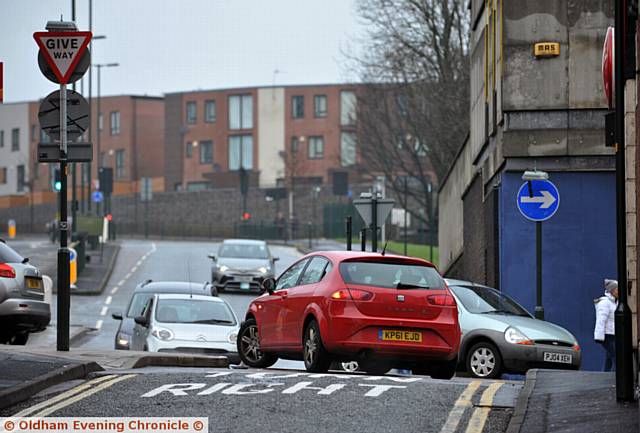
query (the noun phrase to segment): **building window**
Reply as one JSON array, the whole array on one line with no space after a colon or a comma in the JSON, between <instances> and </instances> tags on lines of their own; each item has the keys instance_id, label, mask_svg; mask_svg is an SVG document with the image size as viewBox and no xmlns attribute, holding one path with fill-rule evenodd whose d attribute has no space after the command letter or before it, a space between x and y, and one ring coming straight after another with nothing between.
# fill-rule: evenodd
<instances>
[{"instance_id":1,"label":"building window","mask_svg":"<svg viewBox=\"0 0 640 433\"><path fill-rule=\"evenodd\" d=\"M341 150L340 157L342 166L345 167L354 165L356 162L356 134L352 132L341 132Z\"/></svg>"},{"instance_id":2,"label":"building window","mask_svg":"<svg viewBox=\"0 0 640 433\"><path fill-rule=\"evenodd\" d=\"M116 150L115 155L115 175L117 179L120 179L125 177L125 150L123 149L119 149L121 150Z\"/></svg>"},{"instance_id":3,"label":"building window","mask_svg":"<svg viewBox=\"0 0 640 433\"><path fill-rule=\"evenodd\" d=\"M211 183L209 182L188 182L186 190L189 191L201 191L211 189Z\"/></svg>"},{"instance_id":4,"label":"building window","mask_svg":"<svg viewBox=\"0 0 640 433\"><path fill-rule=\"evenodd\" d=\"M238 135L229 137L229 170L239 170L241 167L249 170L253 168L253 139L252 135Z\"/></svg>"},{"instance_id":5,"label":"building window","mask_svg":"<svg viewBox=\"0 0 640 433\"><path fill-rule=\"evenodd\" d=\"M325 95L315 95L314 98L314 113L315 117L319 118L328 116L327 115L327 96Z\"/></svg>"},{"instance_id":6,"label":"building window","mask_svg":"<svg viewBox=\"0 0 640 433\"><path fill-rule=\"evenodd\" d=\"M23 165L18 165L17 168L17 192L23 192L25 188L25 166Z\"/></svg>"},{"instance_id":7,"label":"building window","mask_svg":"<svg viewBox=\"0 0 640 433\"><path fill-rule=\"evenodd\" d=\"M7 168L5 167L0 167L0 184L6 184L7 182Z\"/></svg>"},{"instance_id":8,"label":"building window","mask_svg":"<svg viewBox=\"0 0 640 433\"><path fill-rule=\"evenodd\" d=\"M304 96L292 96L292 117L295 118L303 118L304 116Z\"/></svg>"},{"instance_id":9,"label":"building window","mask_svg":"<svg viewBox=\"0 0 640 433\"><path fill-rule=\"evenodd\" d=\"M81 165L81 178L84 179L80 181L85 183L83 184L89 184L89 165L88 163L84 163L82 164Z\"/></svg>"},{"instance_id":10,"label":"building window","mask_svg":"<svg viewBox=\"0 0 640 433\"><path fill-rule=\"evenodd\" d=\"M197 120L197 111L196 102L194 101L190 101L186 103L186 123L189 124L195 124Z\"/></svg>"},{"instance_id":11,"label":"building window","mask_svg":"<svg viewBox=\"0 0 640 433\"><path fill-rule=\"evenodd\" d=\"M291 153L297 153L299 149L299 140L298 136L292 136L291 139Z\"/></svg>"},{"instance_id":12,"label":"building window","mask_svg":"<svg viewBox=\"0 0 640 433\"><path fill-rule=\"evenodd\" d=\"M234 130L241 129L249 129L253 128L253 110L252 95L234 95L229 97L229 128Z\"/></svg>"},{"instance_id":13,"label":"building window","mask_svg":"<svg viewBox=\"0 0 640 433\"><path fill-rule=\"evenodd\" d=\"M213 142L209 140L210 141L203 141L199 143L200 151L200 164L213 164Z\"/></svg>"},{"instance_id":14,"label":"building window","mask_svg":"<svg viewBox=\"0 0 640 433\"><path fill-rule=\"evenodd\" d=\"M41 128L40 133L40 142L46 144L51 142L50 136L43 130Z\"/></svg>"},{"instance_id":15,"label":"building window","mask_svg":"<svg viewBox=\"0 0 640 433\"><path fill-rule=\"evenodd\" d=\"M112 135L116 135L120 134L120 112L118 111L114 111L110 113L110 134Z\"/></svg>"},{"instance_id":16,"label":"building window","mask_svg":"<svg viewBox=\"0 0 640 433\"><path fill-rule=\"evenodd\" d=\"M98 127L99 131L102 131L104 127L104 124L103 113L99 113L98 120Z\"/></svg>"},{"instance_id":17,"label":"building window","mask_svg":"<svg viewBox=\"0 0 640 433\"><path fill-rule=\"evenodd\" d=\"M11 150L14 151L18 151L20 146L19 141L19 128L13 128L12 131L12 145Z\"/></svg>"},{"instance_id":18,"label":"building window","mask_svg":"<svg viewBox=\"0 0 640 433\"><path fill-rule=\"evenodd\" d=\"M99 167L104 167L105 165L105 157L106 155L104 151L101 151L99 157Z\"/></svg>"},{"instance_id":19,"label":"building window","mask_svg":"<svg viewBox=\"0 0 640 433\"><path fill-rule=\"evenodd\" d=\"M214 123L216 120L216 101L214 100L209 100L205 102L205 122L210 123Z\"/></svg>"},{"instance_id":20,"label":"building window","mask_svg":"<svg viewBox=\"0 0 640 433\"><path fill-rule=\"evenodd\" d=\"M356 119L356 97L355 92L351 91L341 91L341 125L348 126L355 125Z\"/></svg>"},{"instance_id":21,"label":"building window","mask_svg":"<svg viewBox=\"0 0 640 433\"><path fill-rule=\"evenodd\" d=\"M309 141L308 154L309 159L322 159L324 155L324 141L323 137L319 136L313 136L309 137Z\"/></svg>"},{"instance_id":22,"label":"building window","mask_svg":"<svg viewBox=\"0 0 640 433\"><path fill-rule=\"evenodd\" d=\"M187 142L186 145L186 158L191 158L193 153L193 143L191 142Z\"/></svg>"}]
</instances>

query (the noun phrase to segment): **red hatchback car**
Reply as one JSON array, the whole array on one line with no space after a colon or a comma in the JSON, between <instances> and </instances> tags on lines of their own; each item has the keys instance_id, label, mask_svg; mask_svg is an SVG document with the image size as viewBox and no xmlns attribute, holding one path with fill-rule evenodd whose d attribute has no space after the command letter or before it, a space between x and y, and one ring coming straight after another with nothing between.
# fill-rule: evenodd
<instances>
[{"instance_id":1,"label":"red hatchback car","mask_svg":"<svg viewBox=\"0 0 640 433\"><path fill-rule=\"evenodd\" d=\"M244 363L252 367L264 368L274 364L278 358L303 360L308 371L323 372L328 370L332 362L358 360L361 369L371 374L384 374L392 368L405 368L437 378L451 378L455 372L461 332L459 327L457 306L444 281L432 264L420 259L401 256L349 251L315 252L304 257L286 270L277 280L265 280L264 287L267 292L251 302L237 339L238 351Z\"/></svg>"}]
</instances>

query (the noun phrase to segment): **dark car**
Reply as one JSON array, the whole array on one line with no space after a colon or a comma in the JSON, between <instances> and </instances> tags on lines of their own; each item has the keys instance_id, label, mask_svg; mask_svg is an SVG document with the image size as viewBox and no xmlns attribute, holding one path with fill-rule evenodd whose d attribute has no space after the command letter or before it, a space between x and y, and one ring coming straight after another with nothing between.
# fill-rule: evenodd
<instances>
[{"instance_id":1,"label":"dark car","mask_svg":"<svg viewBox=\"0 0 640 433\"><path fill-rule=\"evenodd\" d=\"M0 344L26 344L30 333L43 331L49 323L51 314L49 304L44 301L44 286L41 274L38 269L28 263L28 259L24 258L0 239Z\"/></svg>"},{"instance_id":2,"label":"dark car","mask_svg":"<svg viewBox=\"0 0 640 433\"><path fill-rule=\"evenodd\" d=\"M115 349L125 350L129 350L135 324L134 318L140 314L148 300L152 298L155 294L185 294L217 296L217 292L214 286L209 283L169 282L170 281L155 282L148 280L136 286L125 313L119 312L112 313L112 318L121 321L115 337Z\"/></svg>"},{"instance_id":3,"label":"dark car","mask_svg":"<svg viewBox=\"0 0 640 433\"><path fill-rule=\"evenodd\" d=\"M249 291L262 292L262 282L268 278L274 278L276 257L272 256L266 242L259 240L240 240L230 239L224 241L219 249L218 254L208 254L213 261L212 268L212 281L216 286L219 292L226 291Z\"/></svg>"}]
</instances>

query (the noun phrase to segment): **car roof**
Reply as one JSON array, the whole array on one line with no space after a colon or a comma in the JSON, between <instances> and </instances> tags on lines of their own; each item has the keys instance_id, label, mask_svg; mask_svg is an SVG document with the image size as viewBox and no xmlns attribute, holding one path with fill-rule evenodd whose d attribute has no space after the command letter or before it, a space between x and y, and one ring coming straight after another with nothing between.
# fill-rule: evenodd
<instances>
[{"instance_id":1,"label":"car roof","mask_svg":"<svg viewBox=\"0 0 640 433\"><path fill-rule=\"evenodd\" d=\"M158 299L192 299L202 301L208 301L222 303L226 303L225 301L219 298L210 296L199 295L193 294L195 295L186 294L166 293L161 294L156 294Z\"/></svg>"},{"instance_id":2,"label":"car roof","mask_svg":"<svg viewBox=\"0 0 640 433\"><path fill-rule=\"evenodd\" d=\"M157 282L148 282L139 284L134 291L136 293L170 293L201 294L203 293L210 294L211 288L210 283L198 283L175 281L159 281Z\"/></svg>"},{"instance_id":3,"label":"car roof","mask_svg":"<svg viewBox=\"0 0 640 433\"><path fill-rule=\"evenodd\" d=\"M490 287L482 284L471 282L472 281L453 279L445 278L445 282L446 282L448 286L468 286L481 287L492 288Z\"/></svg>"},{"instance_id":4,"label":"car roof","mask_svg":"<svg viewBox=\"0 0 640 433\"><path fill-rule=\"evenodd\" d=\"M242 239L225 239L222 244L232 244L253 245L264 245L267 243L266 242L262 240Z\"/></svg>"},{"instance_id":5,"label":"car roof","mask_svg":"<svg viewBox=\"0 0 640 433\"><path fill-rule=\"evenodd\" d=\"M304 257L320 256L324 256L338 262L361 259L365 260L388 259L395 260L409 264L423 265L432 267L436 267L429 261L419 258L386 253L384 256L380 253L356 251L345 251L339 250L337 251L319 251L308 254Z\"/></svg>"}]
</instances>

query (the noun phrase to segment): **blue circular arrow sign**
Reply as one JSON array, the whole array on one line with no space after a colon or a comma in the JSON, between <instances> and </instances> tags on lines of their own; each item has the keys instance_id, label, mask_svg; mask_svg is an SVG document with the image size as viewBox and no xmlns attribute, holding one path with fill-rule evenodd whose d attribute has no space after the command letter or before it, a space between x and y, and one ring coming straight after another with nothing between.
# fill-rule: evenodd
<instances>
[{"instance_id":1,"label":"blue circular arrow sign","mask_svg":"<svg viewBox=\"0 0 640 433\"><path fill-rule=\"evenodd\" d=\"M103 193L100 191L94 191L92 194L92 201L96 203L99 203L103 201Z\"/></svg>"},{"instance_id":2,"label":"blue circular arrow sign","mask_svg":"<svg viewBox=\"0 0 640 433\"><path fill-rule=\"evenodd\" d=\"M524 217L532 221L545 221L552 217L558 209L560 200L559 191L553 183L547 180L534 180L524 182L518 191L517 200L517 205L519 210Z\"/></svg>"}]
</instances>

